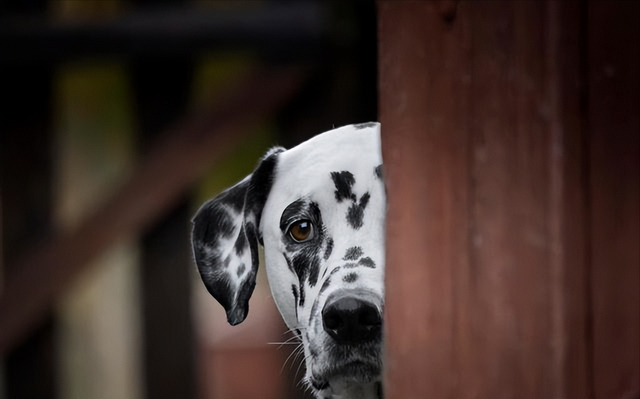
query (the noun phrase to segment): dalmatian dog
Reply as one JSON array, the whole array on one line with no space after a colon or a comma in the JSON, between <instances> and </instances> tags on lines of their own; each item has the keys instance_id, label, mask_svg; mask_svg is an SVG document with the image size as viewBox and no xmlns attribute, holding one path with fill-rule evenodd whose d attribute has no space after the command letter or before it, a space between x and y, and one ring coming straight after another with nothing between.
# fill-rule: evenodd
<instances>
[{"instance_id":1,"label":"dalmatian dog","mask_svg":"<svg viewBox=\"0 0 640 399\"><path fill-rule=\"evenodd\" d=\"M249 299L254 288L259 261L259 244L264 247L264 261L271 292L284 321L303 343L306 370L305 381L317 398L365 399L382 397L381 379L382 361L382 320L384 301L384 229L386 206L380 146L380 124L372 122L346 126L323 133L289 150L278 147L267 152L251 175L202 205L193 222L192 243L195 260L203 281L209 291L225 309L230 325L241 323L247 315Z\"/></svg>"}]
</instances>

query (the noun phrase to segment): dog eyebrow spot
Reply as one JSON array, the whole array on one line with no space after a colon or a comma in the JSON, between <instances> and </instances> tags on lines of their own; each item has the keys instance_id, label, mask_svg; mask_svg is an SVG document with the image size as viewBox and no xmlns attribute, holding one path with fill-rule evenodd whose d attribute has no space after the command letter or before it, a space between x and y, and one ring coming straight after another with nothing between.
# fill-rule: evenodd
<instances>
[{"instance_id":1,"label":"dog eyebrow spot","mask_svg":"<svg viewBox=\"0 0 640 399\"><path fill-rule=\"evenodd\" d=\"M355 260L362 256L363 254L362 248L358 246L355 246L348 249L347 249L346 253L343 258L343 260Z\"/></svg>"},{"instance_id":2,"label":"dog eyebrow spot","mask_svg":"<svg viewBox=\"0 0 640 399\"><path fill-rule=\"evenodd\" d=\"M336 188L335 193L335 197L338 202L341 202L345 199L350 199L354 201L356 200L355 193L354 195L352 191L352 187L355 183L355 178L351 172L345 171L339 172L331 172L330 174Z\"/></svg>"},{"instance_id":3,"label":"dog eyebrow spot","mask_svg":"<svg viewBox=\"0 0 640 399\"><path fill-rule=\"evenodd\" d=\"M343 277L343 281L346 283L351 283L355 282L358 278L358 274L354 272L348 274Z\"/></svg>"}]
</instances>

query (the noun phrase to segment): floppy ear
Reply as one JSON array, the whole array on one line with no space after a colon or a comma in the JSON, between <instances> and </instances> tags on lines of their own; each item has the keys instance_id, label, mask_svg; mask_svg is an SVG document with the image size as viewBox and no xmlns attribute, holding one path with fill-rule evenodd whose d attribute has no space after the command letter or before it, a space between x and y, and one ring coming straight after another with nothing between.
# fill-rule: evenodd
<instances>
[{"instance_id":1,"label":"floppy ear","mask_svg":"<svg viewBox=\"0 0 640 399\"><path fill-rule=\"evenodd\" d=\"M255 286L257 269L259 265L258 242L263 243L259 233L259 225L263 208L272 185L278 156L284 149L277 147L270 150L261 160L253 173L235 185L203 204L193 219L192 244L195 261L206 288L225 309L229 324L234 325L241 323L245 319L248 312L248 303Z\"/></svg>"}]
</instances>

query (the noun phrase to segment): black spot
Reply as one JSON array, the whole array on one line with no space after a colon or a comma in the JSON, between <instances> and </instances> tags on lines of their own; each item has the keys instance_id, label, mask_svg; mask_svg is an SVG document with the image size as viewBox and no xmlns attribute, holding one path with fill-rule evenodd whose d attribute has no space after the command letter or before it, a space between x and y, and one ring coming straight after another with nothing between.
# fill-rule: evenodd
<instances>
[{"instance_id":1,"label":"black spot","mask_svg":"<svg viewBox=\"0 0 640 399\"><path fill-rule=\"evenodd\" d=\"M376 266L375 262L370 258L368 257L366 257L359 260L358 264L364 266L371 268L375 268Z\"/></svg>"},{"instance_id":2,"label":"black spot","mask_svg":"<svg viewBox=\"0 0 640 399\"><path fill-rule=\"evenodd\" d=\"M347 222L356 230L363 226L364 211L367 205L371 195L367 192L361 198L358 204L354 203L349 209L347 213Z\"/></svg>"},{"instance_id":3,"label":"black spot","mask_svg":"<svg viewBox=\"0 0 640 399\"><path fill-rule=\"evenodd\" d=\"M297 277L298 277L300 293L300 299L299 306L304 306L304 284L309 276L309 269L310 259L305 252L302 253L295 253L289 258L286 254L284 255L290 270L292 270Z\"/></svg>"},{"instance_id":4,"label":"black spot","mask_svg":"<svg viewBox=\"0 0 640 399\"><path fill-rule=\"evenodd\" d=\"M353 272L348 274L343 277L343 281L346 283L351 283L355 282L358 278L358 274Z\"/></svg>"},{"instance_id":5,"label":"black spot","mask_svg":"<svg viewBox=\"0 0 640 399\"><path fill-rule=\"evenodd\" d=\"M366 208L367 205L370 199L370 194L367 192L360 198L359 205L362 209Z\"/></svg>"},{"instance_id":6,"label":"black spot","mask_svg":"<svg viewBox=\"0 0 640 399\"><path fill-rule=\"evenodd\" d=\"M330 236L327 240L324 256L324 260L328 260L331 254L333 249L334 243L333 239Z\"/></svg>"},{"instance_id":7,"label":"black spot","mask_svg":"<svg viewBox=\"0 0 640 399\"><path fill-rule=\"evenodd\" d=\"M310 258L309 265L309 283L311 287L313 287L317 284L319 272L320 270L320 260L317 253Z\"/></svg>"},{"instance_id":8,"label":"black spot","mask_svg":"<svg viewBox=\"0 0 640 399\"><path fill-rule=\"evenodd\" d=\"M304 306L305 302L305 292L304 287L305 286L301 285L299 295L300 293L299 300L299 306L302 307Z\"/></svg>"},{"instance_id":9,"label":"black spot","mask_svg":"<svg viewBox=\"0 0 640 399\"><path fill-rule=\"evenodd\" d=\"M293 283L292 285L292 294L293 294L296 306L297 306L298 302L299 295L298 292L297 288Z\"/></svg>"},{"instance_id":10,"label":"black spot","mask_svg":"<svg viewBox=\"0 0 640 399\"><path fill-rule=\"evenodd\" d=\"M340 172L331 172L331 177L333 181L336 188L335 193L335 197L338 202L341 202L345 199L350 199L355 201L355 194L352 193L352 187L355 183L355 179L352 173L345 171Z\"/></svg>"},{"instance_id":11,"label":"black spot","mask_svg":"<svg viewBox=\"0 0 640 399\"><path fill-rule=\"evenodd\" d=\"M246 267L244 263L243 263L238 267L237 272L237 277L240 278L245 271L246 269Z\"/></svg>"},{"instance_id":12,"label":"black spot","mask_svg":"<svg viewBox=\"0 0 640 399\"><path fill-rule=\"evenodd\" d=\"M223 265L224 268L228 268L230 264L231 260L231 254L224 258Z\"/></svg>"},{"instance_id":13,"label":"black spot","mask_svg":"<svg viewBox=\"0 0 640 399\"><path fill-rule=\"evenodd\" d=\"M352 126L357 130L363 129L366 128L372 128L377 126L377 123L375 122L367 122L363 123L355 124Z\"/></svg>"},{"instance_id":14,"label":"black spot","mask_svg":"<svg viewBox=\"0 0 640 399\"><path fill-rule=\"evenodd\" d=\"M292 291L294 298L294 306L296 314L296 320L298 320L298 305L299 295L297 287L294 285L292 285ZM296 331L299 333L299 332L297 329Z\"/></svg>"},{"instance_id":15,"label":"black spot","mask_svg":"<svg viewBox=\"0 0 640 399\"><path fill-rule=\"evenodd\" d=\"M357 246L347 249L347 250L345 255L342 260L356 260L360 257L362 256L363 252L361 247Z\"/></svg>"},{"instance_id":16,"label":"black spot","mask_svg":"<svg viewBox=\"0 0 640 399\"><path fill-rule=\"evenodd\" d=\"M246 237L244 231L241 230L236 240L234 247L236 253L240 258L244 252L247 246L247 242Z\"/></svg>"},{"instance_id":17,"label":"black spot","mask_svg":"<svg viewBox=\"0 0 640 399\"><path fill-rule=\"evenodd\" d=\"M346 263L348 264L344 264L343 267L348 268L353 268L358 266L358 264L356 263Z\"/></svg>"},{"instance_id":18,"label":"black spot","mask_svg":"<svg viewBox=\"0 0 640 399\"><path fill-rule=\"evenodd\" d=\"M374 173L377 178L382 179L383 179L383 165L381 164L374 168Z\"/></svg>"}]
</instances>

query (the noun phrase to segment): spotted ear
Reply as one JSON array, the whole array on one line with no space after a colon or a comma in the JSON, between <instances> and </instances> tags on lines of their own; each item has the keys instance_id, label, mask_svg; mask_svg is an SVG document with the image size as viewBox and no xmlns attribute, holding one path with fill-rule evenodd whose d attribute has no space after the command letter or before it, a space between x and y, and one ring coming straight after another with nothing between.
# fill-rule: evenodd
<instances>
[{"instance_id":1,"label":"spotted ear","mask_svg":"<svg viewBox=\"0 0 640 399\"><path fill-rule=\"evenodd\" d=\"M259 224L264 206L273 182L278 156L284 149L277 147L270 150L261 160L253 173L237 184L227 189L217 196L203 204L193 219L192 244L195 261L203 281L210 294L224 307L229 324L234 325L241 323L245 319L248 312L249 299L255 287L257 270L259 265L258 244L262 242L259 232Z\"/></svg>"}]
</instances>

